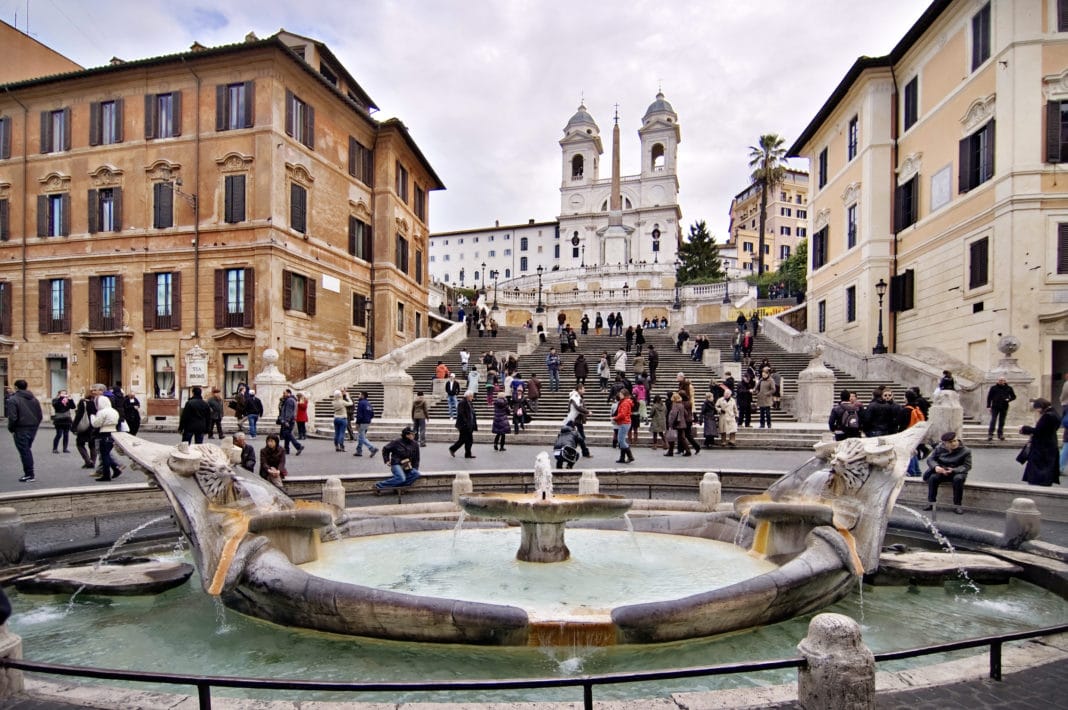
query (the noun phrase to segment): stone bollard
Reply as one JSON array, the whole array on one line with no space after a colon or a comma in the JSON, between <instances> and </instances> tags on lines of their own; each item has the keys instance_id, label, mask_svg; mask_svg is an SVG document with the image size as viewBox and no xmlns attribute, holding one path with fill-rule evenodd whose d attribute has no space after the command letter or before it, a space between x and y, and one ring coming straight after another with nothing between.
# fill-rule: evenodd
<instances>
[{"instance_id":1,"label":"stone bollard","mask_svg":"<svg viewBox=\"0 0 1068 710\"><path fill-rule=\"evenodd\" d=\"M346 491L339 477L328 477L324 483L322 489L322 499L324 503L343 511L346 507Z\"/></svg>"},{"instance_id":2,"label":"stone bollard","mask_svg":"<svg viewBox=\"0 0 1068 710\"><path fill-rule=\"evenodd\" d=\"M721 501L722 493L722 486L719 478L717 474L713 472L706 472L699 484L699 499L702 506L707 510L715 510Z\"/></svg>"},{"instance_id":3,"label":"stone bollard","mask_svg":"<svg viewBox=\"0 0 1068 710\"><path fill-rule=\"evenodd\" d=\"M1032 499L1020 497L1013 500L1006 514L1001 546L1008 549L1018 549L1024 542L1039 538L1041 523L1041 515Z\"/></svg>"},{"instance_id":4,"label":"stone bollard","mask_svg":"<svg viewBox=\"0 0 1068 710\"><path fill-rule=\"evenodd\" d=\"M578 491L580 495L595 495L599 493L599 481L594 471L587 470L582 473L578 484Z\"/></svg>"},{"instance_id":5,"label":"stone bollard","mask_svg":"<svg viewBox=\"0 0 1068 710\"><path fill-rule=\"evenodd\" d=\"M1 507L0 512L0 566L18 562L23 558L25 550L25 530L24 525L16 509L11 507Z\"/></svg>"},{"instance_id":6,"label":"stone bollard","mask_svg":"<svg viewBox=\"0 0 1068 710\"><path fill-rule=\"evenodd\" d=\"M455 476L452 485L452 501L455 505L459 505L459 499L461 495L469 494L473 492L473 485L469 473L465 472L458 472Z\"/></svg>"},{"instance_id":7,"label":"stone bollard","mask_svg":"<svg viewBox=\"0 0 1068 710\"><path fill-rule=\"evenodd\" d=\"M0 658L22 660L22 641L21 637L11 632L6 624L0 626ZM22 670L6 669L0 673L0 698L6 698L21 694L24 690L24 678Z\"/></svg>"},{"instance_id":8,"label":"stone bollard","mask_svg":"<svg viewBox=\"0 0 1068 710\"><path fill-rule=\"evenodd\" d=\"M800 707L809 710L858 710L875 707L875 664L873 655L863 642L859 625L850 617L834 613L820 613L811 620L807 636L797 645L808 666L798 670L798 700Z\"/></svg>"}]
</instances>

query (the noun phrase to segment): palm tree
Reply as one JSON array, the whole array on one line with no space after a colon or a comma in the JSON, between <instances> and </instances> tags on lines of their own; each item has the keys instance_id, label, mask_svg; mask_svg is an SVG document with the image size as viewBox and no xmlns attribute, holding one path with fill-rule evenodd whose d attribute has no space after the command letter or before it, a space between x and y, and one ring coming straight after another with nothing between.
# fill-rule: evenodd
<instances>
[{"instance_id":1,"label":"palm tree","mask_svg":"<svg viewBox=\"0 0 1068 710\"><path fill-rule=\"evenodd\" d=\"M751 179L753 183L759 183L761 187L758 251L758 275L764 273L765 237L767 213L767 196L783 179L785 172L784 160L785 156L784 139L776 134L765 134L760 136L757 146L750 146L750 158L749 167L753 169Z\"/></svg>"}]
</instances>

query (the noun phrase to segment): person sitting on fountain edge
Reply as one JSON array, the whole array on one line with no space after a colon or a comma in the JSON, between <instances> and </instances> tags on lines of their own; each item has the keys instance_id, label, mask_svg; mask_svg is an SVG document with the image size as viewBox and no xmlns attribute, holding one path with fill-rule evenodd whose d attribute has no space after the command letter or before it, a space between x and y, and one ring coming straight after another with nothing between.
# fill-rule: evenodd
<instances>
[{"instance_id":1,"label":"person sitting on fountain edge","mask_svg":"<svg viewBox=\"0 0 1068 710\"><path fill-rule=\"evenodd\" d=\"M391 467L392 477L375 484L375 494L380 495L383 490L411 486L421 475L418 469L420 458L420 449L415 437L415 431L410 427L404 427L399 438L393 440L382 449L384 462Z\"/></svg>"},{"instance_id":2,"label":"person sitting on fountain edge","mask_svg":"<svg viewBox=\"0 0 1068 710\"><path fill-rule=\"evenodd\" d=\"M933 510L939 485L943 482L951 482L953 490L953 504L955 514L963 514L962 501L965 480L972 466L972 458L970 450L963 446L955 432L947 432L941 435L941 442L927 459L928 468L922 479L928 483L928 505L923 509L928 511Z\"/></svg>"}]
</instances>

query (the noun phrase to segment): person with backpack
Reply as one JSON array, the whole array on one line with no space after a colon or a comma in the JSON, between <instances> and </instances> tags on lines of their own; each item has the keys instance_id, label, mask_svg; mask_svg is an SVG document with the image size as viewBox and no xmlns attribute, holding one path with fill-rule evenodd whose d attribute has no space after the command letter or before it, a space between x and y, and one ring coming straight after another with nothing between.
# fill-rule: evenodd
<instances>
[{"instance_id":1,"label":"person with backpack","mask_svg":"<svg viewBox=\"0 0 1068 710\"><path fill-rule=\"evenodd\" d=\"M856 400L855 394L848 390L842 390L840 394L840 402L832 408L828 422L829 429L834 433L836 442L851 438L859 438L861 434L861 424L860 407Z\"/></svg>"}]
</instances>

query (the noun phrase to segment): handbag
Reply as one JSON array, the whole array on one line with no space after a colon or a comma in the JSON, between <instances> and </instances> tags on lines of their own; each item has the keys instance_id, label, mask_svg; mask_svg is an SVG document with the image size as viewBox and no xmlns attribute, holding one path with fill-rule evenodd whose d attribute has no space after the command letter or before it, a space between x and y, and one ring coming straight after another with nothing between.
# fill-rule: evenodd
<instances>
[{"instance_id":1,"label":"handbag","mask_svg":"<svg viewBox=\"0 0 1068 710\"><path fill-rule=\"evenodd\" d=\"M1029 441L1023 446L1019 452L1016 457L1016 462L1023 464L1027 463L1030 455L1031 449L1031 442Z\"/></svg>"},{"instance_id":2,"label":"handbag","mask_svg":"<svg viewBox=\"0 0 1068 710\"><path fill-rule=\"evenodd\" d=\"M77 433L84 433L90 430L90 422L88 413L83 413L82 417L78 422L75 429Z\"/></svg>"}]
</instances>

